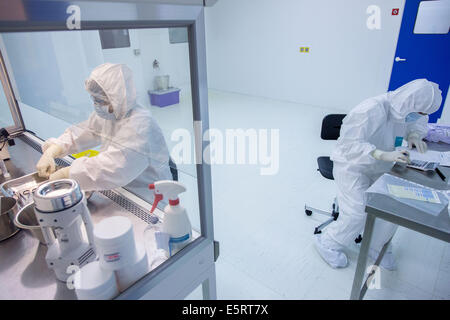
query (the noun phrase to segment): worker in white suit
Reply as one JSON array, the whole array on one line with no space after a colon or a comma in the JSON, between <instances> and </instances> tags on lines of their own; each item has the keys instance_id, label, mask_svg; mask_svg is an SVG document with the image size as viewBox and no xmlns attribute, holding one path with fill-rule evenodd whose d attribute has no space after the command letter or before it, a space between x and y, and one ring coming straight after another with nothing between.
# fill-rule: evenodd
<instances>
[{"instance_id":1,"label":"worker in white suit","mask_svg":"<svg viewBox=\"0 0 450 320\"><path fill-rule=\"evenodd\" d=\"M365 210L366 202L365 191L383 174L389 171L396 162L409 162L409 156L408 152L395 151L395 142L396 136L402 136L407 140L409 148L415 147L419 152L426 152L427 146L423 140L427 132L428 115L438 110L442 101L441 91L437 84L424 79L419 79L410 82L393 91L365 100L353 109L343 120L339 138L330 158L334 164L333 173L338 189L337 198L339 206L340 215L336 222L330 225L323 233L316 236L315 243L318 252L329 265L335 268L345 267L349 264L343 249L348 246L363 232L366 216ZM383 246L394 234L396 230L396 225L377 219L369 252L369 255L374 261ZM389 270L396 269L396 264L390 247L379 265Z\"/></svg>"},{"instance_id":2,"label":"worker in white suit","mask_svg":"<svg viewBox=\"0 0 450 320\"><path fill-rule=\"evenodd\" d=\"M94 111L86 121L69 127L60 137L48 139L42 147L43 154L37 165L38 174L51 180L69 178L76 180L84 191L107 190L124 186L147 189L148 184L160 180L173 179L169 167L169 152L161 130L149 111L136 103L136 92L131 71L126 65L106 63L95 68L85 82L85 86L93 101ZM71 165L55 172L55 158L87 150L100 145L100 151L98 155L90 158L86 157L75 159Z\"/></svg>"}]
</instances>

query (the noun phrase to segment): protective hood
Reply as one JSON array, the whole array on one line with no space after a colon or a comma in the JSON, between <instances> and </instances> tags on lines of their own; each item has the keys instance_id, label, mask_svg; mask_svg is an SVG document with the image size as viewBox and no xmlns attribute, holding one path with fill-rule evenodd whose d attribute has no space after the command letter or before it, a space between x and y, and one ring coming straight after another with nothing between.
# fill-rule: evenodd
<instances>
[{"instance_id":1,"label":"protective hood","mask_svg":"<svg viewBox=\"0 0 450 320\"><path fill-rule=\"evenodd\" d=\"M442 99L441 91L436 83L423 79L418 79L408 83L393 91L387 93L387 99L391 106L390 113L395 120L404 120L409 113L416 112L421 112L431 114L437 111L441 105Z\"/></svg>"},{"instance_id":2,"label":"protective hood","mask_svg":"<svg viewBox=\"0 0 450 320\"><path fill-rule=\"evenodd\" d=\"M119 64L105 63L95 68L91 73L85 83L86 89L92 96L97 97L101 99L104 98L104 93L112 106L115 117L118 120L124 118L127 113L136 105L136 90L134 84L132 72L130 68L123 64ZM96 82L103 92L93 92L92 87L93 89L92 81Z\"/></svg>"}]
</instances>

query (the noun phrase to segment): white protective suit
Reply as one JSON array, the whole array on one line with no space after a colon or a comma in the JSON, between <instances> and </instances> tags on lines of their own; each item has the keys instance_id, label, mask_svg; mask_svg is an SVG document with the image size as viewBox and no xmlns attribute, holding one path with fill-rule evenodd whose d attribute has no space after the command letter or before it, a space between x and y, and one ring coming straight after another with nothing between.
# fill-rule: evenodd
<instances>
[{"instance_id":1,"label":"white protective suit","mask_svg":"<svg viewBox=\"0 0 450 320\"><path fill-rule=\"evenodd\" d=\"M42 148L44 153L53 144L61 145L62 151L58 157L87 150L100 145L100 154L90 158L84 157L74 160L70 168L69 177L77 181L84 191L99 190L106 190L126 186L134 190L141 190L141 195L149 194L147 187L149 183L159 180L173 179L169 167L169 152L161 130L149 111L136 104L136 92L131 71L126 65L106 63L95 68L86 82L86 88L94 99L99 92L89 92L93 81L102 89L113 109L114 119L108 120L98 116L95 110L86 121L70 127L57 139L51 138L46 141Z\"/></svg>"},{"instance_id":2,"label":"white protective suit","mask_svg":"<svg viewBox=\"0 0 450 320\"><path fill-rule=\"evenodd\" d=\"M366 216L365 209L366 201L365 192L382 174L387 172L393 167L394 163L374 159L372 154L375 149L386 151L395 151L395 137L399 136L408 139L409 134L416 131L422 139L427 133L428 116L423 116L414 123L405 123L405 119L408 114L414 112L419 112L430 114L437 111L442 101L441 92L436 84L425 79L419 79L408 83L394 91L365 100L353 109L343 120L339 138L331 156L334 165L333 173L338 189L337 195L340 212L339 219L328 227L321 237L328 242L333 241L343 246L348 246L363 232ZM396 230L395 225L377 219L371 243L373 250L379 251L384 244L393 236Z\"/></svg>"}]
</instances>

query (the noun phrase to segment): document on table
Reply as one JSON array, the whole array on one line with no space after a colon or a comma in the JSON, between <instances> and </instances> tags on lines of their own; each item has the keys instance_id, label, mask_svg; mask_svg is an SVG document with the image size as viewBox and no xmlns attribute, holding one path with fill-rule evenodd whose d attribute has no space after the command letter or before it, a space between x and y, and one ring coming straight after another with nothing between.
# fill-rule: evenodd
<instances>
[{"instance_id":1,"label":"document on table","mask_svg":"<svg viewBox=\"0 0 450 320\"><path fill-rule=\"evenodd\" d=\"M432 162L439 163L439 165L444 166L450 166L450 151L446 152L442 152L430 150L424 153L420 153L414 149L411 150L405 147L400 147L397 149L401 150L405 150L409 152L411 160L415 160L428 162Z\"/></svg>"},{"instance_id":2,"label":"document on table","mask_svg":"<svg viewBox=\"0 0 450 320\"><path fill-rule=\"evenodd\" d=\"M430 189L404 186L388 184L387 186L390 194L394 195L395 197L404 198L423 201L432 203L436 203L440 204L441 202L437 193L437 192Z\"/></svg>"}]
</instances>

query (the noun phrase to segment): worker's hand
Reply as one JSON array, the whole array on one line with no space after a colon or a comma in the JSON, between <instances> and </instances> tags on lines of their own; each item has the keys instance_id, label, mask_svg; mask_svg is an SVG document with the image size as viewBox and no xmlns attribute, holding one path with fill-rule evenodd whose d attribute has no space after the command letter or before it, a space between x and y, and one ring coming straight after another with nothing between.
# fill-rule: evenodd
<instances>
[{"instance_id":1,"label":"worker's hand","mask_svg":"<svg viewBox=\"0 0 450 320\"><path fill-rule=\"evenodd\" d=\"M50 175L49 179L50 181L64 179L68 179L69 177L69 175L70 167L66 167L62 168Z\"/></svg>"},{"instance_id":2,"label":"worker's hand","mask_svg":"<svg viewBox=\"0 0 450 320\"><path fill-rule=\"evenodd\" d=\"M401 151L384 152L379 159L383 161L394 162L407 163L409 164L411 162L409 157L409 153L405 150Z\"/></svg>"},{"instance_id":3,"label":"worker's hand","mask_svg":"<svg viewBox=\"0 0 450 320\"><path fill-rule=\"evenodd\" d=\"M380 150L376 150L373 152L373 156L375 159L390 162L410 163L409 154L406 150L399 151L385 152Z\"/></svg>"},{"instance_id":4,"label":"worker's hand","mask_svg":"<svg viewBox=\"0 0 450 320\"><path fill-rule=\"evenodd\" d=\"M56 168L56 164L55 163L54 158L47 153L44 153L41 157L36 166L37 171L39 176L44 178L48 178L51 174L55 172Z\"/></svg>"},{"instance_id":5,"label":"worker's hand","mask_svg":"<svg viewBox=\"0 0 450 320\"><path fill-rule=\"evenodd\" d=\"M408 142L408 148L411 149L415 146L418 152L423 153L425 153L427 150L427 146L426 142L421 139L420 139L419 135L412 133L414 134L410 134L407 140Z\"/></svg>"},{"instance_id":6,"label":"worker's hand","mask_svg":"<svg viewBox=\"0 0 450 320\"><path fill-rule=\"evenodd\" d=\"M38 162L36 166L38 173L39 176L45 178L49 178L50 175L56 171L56 165L54 159L60 155L61 155L62 151L62 147L56 144L51 144L45 149L45 144L43 147L45 150L39 161Z\"/></svg>"}]
</instances>

